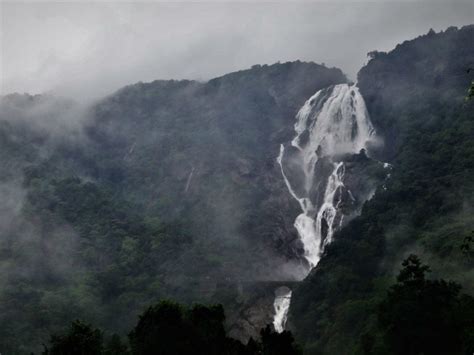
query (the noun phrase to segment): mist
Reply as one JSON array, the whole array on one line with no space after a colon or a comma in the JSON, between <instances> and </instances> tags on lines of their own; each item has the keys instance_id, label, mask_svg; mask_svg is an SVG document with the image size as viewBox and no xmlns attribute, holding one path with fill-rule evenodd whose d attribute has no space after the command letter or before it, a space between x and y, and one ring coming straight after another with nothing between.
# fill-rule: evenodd
<instances>
[{"instance_id":1,"label":"mist","mask_svg":"<svg viewBox=\"0 0 474 355\"><path fill-rule=\"evenodd\" d=\"M366 59L366 53L373 50L386 51L403 41L427 32L431 27L437 32L451 26L463 26L474 19L474 4L470 2L429 2L409 1L355 2L351 1L323 2L310 2L251 3L243 2L181 3L69 2L56 3L42 2L1 2L1 95L13 92L44 93L72 97L76 100L88 100L106 95L125 85L141 81L147 82L157 79L194 79L203 81L257 64L267 64L297 60L311 61L341 68L353 80Z\"/></svg>"},{"instance_id":2,"label":"mist","mask_svg":"<svg viewBox=\"0 0 474 355\"><path fill-rule=\"evenodd\" d=\"M465 97L473 79L474 47L474 3L461 1L336 1L222 2L28 1L0 1L0 251L0 332L0 354L37 353L76 318L103 330L104 340L115 333L132 347L128 337L141 312L165 298L182 303L223 304L228 334L244 344L272 323L276 331L290 330L303 347L308 345L319 354L357 354L367 332L383 335L374 322L376 301L383 298L406 256L415 253L432 266L434 277L452 278L473 294L472 259L464 260L460 246L474 228L473 165L474 160L472 102Z\"/></svg>"}]
</instances>

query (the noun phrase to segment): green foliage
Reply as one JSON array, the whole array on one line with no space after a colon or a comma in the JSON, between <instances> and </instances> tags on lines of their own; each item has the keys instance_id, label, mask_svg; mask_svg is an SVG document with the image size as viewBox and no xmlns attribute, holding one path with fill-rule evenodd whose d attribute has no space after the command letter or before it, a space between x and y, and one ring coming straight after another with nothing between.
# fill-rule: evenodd
<instances>
[{"instance_id":1,"label":"green foliage","mask_svg":"<svg viewBox=\"0 0 474 355\"><path fill-rule=\"evenodd\" d=\"M471 81L471 86L469 87L468 92L467 99L471 99L474 98L474 80L472 83Z\"/></svg>"},{"instance_id":2,"label":"green foliage","mask_svg":"<svg viewBox=\"0 0 474 355\"><path fill-rule=\"evenodd\" d=\"M51 335L50 346L44 351L43 355L147 355L151 354L162 355L194 355L198 354L215 355L296 355L300 353L291 333L287 331L280 334L275 332L268 326L261 331L261 341L252 340L246 345L227 337L224 327L224 310L221 305L207 306L197 304L191 307L185 307L177 303L169 301L161 301L155 305L151 306L139 317L139 321L129 334L130 350L118 335L112 335L104 348L102 338L102 332L79 321L74 321L65 335Z\"/></svg>"},{"instance_id":3,"label":"green foliage","mask_svg":"<svg viewBox=\"0 0 474 355\"><path fill-rule=\"evenodd\" d=\"M294 292L289 320L298 342L303 344L308 354L353 354L362 352L361 348L383 348L377 317L378 305L384 297L392 276L400 260L415 250L431 265L435 276L456 281L464 287L467 293L474 294L473 260L465 255L467 239L474 227L472 208L474 200L474 113L472 102L464 102L466 82L465 68L474 59L474 43L468 40L474 34L474 27L468 26L460 30L450 29L443 33L424 36L404 43L391 52L377 55L360 71L358 84L366 101L369 112L378 132L386 138L383 150L371 152L381 160L390 162L392 167L388 181L363 208L362 214L334 236L334 243L328 246L318 266Z\"/></svg>"},{"instance_id":4,"label":"green foliage","mask_svg":"<svg viewBox=\"0 0 474 355\"><path fill-rule=\"evenodd\" d=\"M119 335L115 334L114 333L106 343L104 347L104 351L103 354L106 355L129 355L129 350L127 345L122 339Z\"/></svg>"},{"instance_id":5,"label":"green foliage","mask_svg":"<svg viewBox=\"0 0 474 355\"><path fill-rule=\"evenodd\" d=\"M161 354L165 355L184 354L243 354L247 352L245 346L227 337L224 327L224 310L221 305L208 307L201 305L195 305L190 308L184 308L178 304L168 301L162 301L156 305L148 308L140 318L138 323L129 336L132 354Z\"/></svg>"},{"instance_id":6,"label":"green foliage","mask_svg":"<svg viewBox=\"0 0 474 355\"><path fill-rule=\"evenodd\" d=\"M474 231L471 231L470 235L466 236L463 240L463 242L460 247L465 256L470 259L474 256Z\"/></svg>"},{"instance_id":7,"label":"green foliage","mask_svg":"<svg viewBox=\"0 0 474 355\"><path fill-rule=\"evenodd\" d=\"M95 169L90 172L97 179L108 184L148 215L159 216L164 221L187 220L199 247L189 249L180 264L194 266L183 271L187 274L200 270L196 278L209 277L217 280L234 279L252 279L258 270L262 273L272 273L275 269L268 264L275 249L279 254L289 253L284 244L286 235L275 235L275 225L281 229L286 229L293 224L283 219L263 224L258 222L274 215L274 211L289 210L289 215L297 212L297 204L288 206L285 186L277 173L275 159L283 136L293 135L291 122L299 108L307 98L323 87L347 81L340 70L327 68L311 63L296 62L266 66L257 66L203 83L188 81L158 81L126 87L94 107L94 117L86 131L91 142L90 158Z\"/></svg>"},{"instance_id":8,"label":"green foliage","mask_svg":"<svg viewBox=\"0 0 474 355\"><path fill-rule=\"evenodd\" d=\"M460 285L442 280L429 280L424 276L429 269L426 265L422 265L418 257L411 255L403 263L403 268L397 278L397 283L390 287L386 297L381 304L378 313L379 324L386 348L383 353L414 355L423 354L469 354L473 352L474 338L474 298L460 294ZM366 354L372 353L368 348Z\"/></svg>"},{"instance_id":9,"label":"green foliage","mask_svg":"<svg viewBox=\"0 0 474 355\"><path fill-rule=\"evenodd\" d=\"M136 327L130 334L131 349L133 354L148 354L152 353L163 354L182 354L189 350L191 346L191 339L189 339L190 328L183 316L183 311L179 305L171 302L163 302L155 306L149 307L141 317Z\"/></svg>"},{"instance_id":10,"label":"green foliage","mask_svg":"<svg viewBox=\"0 0 474 355\"><path fill-rule=\"evenodd\" d=\"M116 196L107 188L78 178L49 179L48 172L39 168L34 171L30 169L25 187L29 191L23 207L24 216L12 232L11 239L3 239L3 250L10 250L3 259L13 266L21 260L25 265L34 265L34 270L25 268L22 277L12 277L6 281L0 297L0 320L9 326L0 332L7 349L14 353L27 344L38 341L40 337L77 317L82 318L123 334L131 325L134 318L145 304L152 302L161 295L173 296L173 292L165 290L173 274L173 263L185 247L192 244L192 240L180 224L161 223L156 219L145 219L134 211L130 205ZM28 240L24 235L25 231L31 235ZM129 310L128 315L121 312L125 308ZM12 275L19 271L13 269ZM35 327L28 331L19 331ZM25 247L29 248L26 254Z\"/></svg>"},{"instance_id":11,"label":"green foliage","mask_svg":"<svg viewBox=\"0 0 474 355\"><path fill-rule=\"evenodd\" d=\"M261 354L266 355L296 355L301 354L301 351L295 343L292 334L288 331L284 331L281 333L275 333L268 324L267 327L261 330Z\"/></svg>"},{"instance_id":12,"label":"green foliage","mask_svg":"<svg viewBox=\"0 0 474 355\"><path fill-rule=\"evenodd\" d=\"M102 344L102 334L100 330L94 329L91 325L85 324L80 321L73 321L66 334L60 335L52 335L50 342L51 346L42 353L45 355L98 355L102 354L103 349Z\"/></svg>"},{"instance_id":13,"label":"green foliage","mask_svg":"<svg viewBox=\"0 0 474 355\"><path fill-rule=\"evenodd\" d=\"M474 79L471 83L470 88L469 86L468 91L466 99L468 100L474 98ZM467 73L469 73L474 70L473 68L469 68L467 71Z\"/></svg>"},{"instance_id":14,"label":"green foliage","mask_svg":"<svg viewBox=\"0 0 474 355\"><path fill-rule=\"evenodd\" d=\"M274 160L280 143L292 137L294 115L305 99L322 87L347 81L341 71L309 63L297 62L257 67L202 83L187 81L163 81L129 86L94 105L81 140L70 139L72 134L55 135L40 125L46 119L62 115L64 104L41 117L18 114L21 107L29 111L44 98L18 95L3 98L0 113L0 191L8 206L6 215L1 209L0 268L0 350L11 355L35 351L48 335L79 317L119 336L108 337L104 345L94 335L96 330L80 322L70 332L54 337L51 350L84 343L107 354L127 354L128 348L120 338L129 331L141 309L161 298L171 298L187 304L206 299L238 308L238 291L215 286L222 281L230 284L274 274L280 261L299 256L293 223L299 208L289 195ZM387 331L412 306L424 316L433 304L413 303L413 294L440 294L432 300L439 308L440 326L457 325L458 319L444 315L470 299L459 295L454 284L419 279L424 270L412 263L409 271L391 292L407 302L399 303L392 297L379 325L378 311L398 262L416 248L431 265L436 276L455 280L473 294L474 280L470 233L474 228L473 212L474 136L473 101L464 101L466 87L472 84L464 69L474 62L473 27L430 34L400 45L390 53L372 52L369 64L361 70L358 81L377 131L385 137L385 147L369 152L379 159L393 164L390 179L363 208L362 214L336 235L334 243L327 248L317 268L294 292L289 323L308 354L354 354L384 349L386 335L390 343L403 334ZM252 340L246 347L225 337L222 308L198 306L190 308L166 301L148 309L130 335L131 350L144 354L157 347L165 353L206 349L207 353L290 354L299 352L289 332L278 335L265 328L261 342ZM369 174L382 178L380 169L368 165ZM426 339L433 335L421 332Z\"/></svg>"},{"instance_id":15,"label":"green foliage","mask_svg":"<svg viewBox=\"0 0 474 355\"><path fill-rule=\"evenodd\" d=\"M270 265L275 255L283 256L292 249L285 246L288 226L292 228L294 217L281 211L298 209L297 205L289 205L286 187L274 169L281 136L292 132L291 122L297 110L309 96L322 87L347 81L342 72L312 63L293 62L253 68L202 83L191 81L160 81L131 85L94 104L86 114L85 122L72 128L63 126L75 113L69 102L42 95L8 95L0 99L0 192L7 208L0 211L0 352L20 354L36 351L46 335L79 317L122 336L129 330L141 309L161 298L170 298L188 304L201 301L221 303L238 308L236 287L240 280L253 280L274 271L275 261ZM222 292L216 285L223 282L233 285Z\"/></svg>"}]
</instances>

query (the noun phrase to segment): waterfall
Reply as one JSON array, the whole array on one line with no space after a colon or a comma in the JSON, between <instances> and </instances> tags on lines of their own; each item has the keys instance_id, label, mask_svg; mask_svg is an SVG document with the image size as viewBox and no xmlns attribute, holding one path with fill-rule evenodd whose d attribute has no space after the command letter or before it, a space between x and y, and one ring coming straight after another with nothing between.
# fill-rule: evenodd
<instances>
[{"instance_id":1,"label":"waterfall","mask_svg":"<svg viewBox=\"0 0 474 355\"><path fill-rule=\"evenodd\" d=\"M283 286L279 288L275 291L275 295L274 306L275 314L273 323L275 330L280 333L283 332L286 322L289 309L290 302L292 291L288 288Z\"/></svg>"},{"instance_id":2,"label":"waterfall","mask_svg":"<svg viewBox=\"0 0 474 355\"><path fill-rule=\"evenodd\" d=\"M185 194L188 191L195 168L193 166L187 180L184 192Z\"/></svg>"},{"instance_id":3,"label":"waterfall","mask_svg":"<svg viewBox=\"0 0 474 355\"><path fill-rule=\"evenodd\" d=\"M342 84L319 91L307 100L296 116L295 130L296 135L289 145L281 145L277 161L280 166L283 178L290 193L299 203L302 213L298 215L294 223L304 249L304 256L308 264L307 273L317 265L324 249L332 240L334 232L342 226L345 215L340 208L344 197L354 199L353 194L344 184L346 167L342 157L349 154L356 154L367 148L367 144L374 136L375 132L369 117L363 98L355 85ZM277 296L274 303L275 309L274 325L276 331L283 331L290 303L291 290L283 300Z\"/></svg>"},{"instance_id":4,"label":"waterfall","mask_svg":"<svg viewBox=\"0 0 474 355\"><path fill-rule=\"evenodd\" d=\"M374 134L374 129L370 121L364 101L357 87L353 85L341 84L328 89L320 90L307 101L296 116L297 121L295 125L296 136L291 142L291 146L295 151L289 158L293 166L286 167L284 159L287 148L281 145L280 154L277 160L280 165L283 177L290 193L300 204L302 212L295 220L295 225L304 247L305 257L309 264L309 269L316 266L325 245L331 242L334 231L342 225L343 217L338 208L341 202L342 193L344 189L344 181L345 165L339 158L345 154L355 154L366 147L368 142ZM299 169L302 178L299 186L291 182L288 175L293 170ZM330 173L325 175L323 170L328 168L321 165L318 172L318 162L324 159L329 163ZM314 198L316 185L325 186L320 198Z\"/></svg>"}]
</instances>

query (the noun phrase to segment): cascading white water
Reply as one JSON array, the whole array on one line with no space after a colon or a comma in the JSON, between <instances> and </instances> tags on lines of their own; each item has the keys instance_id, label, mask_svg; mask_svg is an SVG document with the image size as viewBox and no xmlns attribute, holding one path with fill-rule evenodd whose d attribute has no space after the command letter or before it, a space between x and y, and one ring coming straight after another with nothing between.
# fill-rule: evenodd
<instances>
[{"instance_id":1,"label":"cascading white water","mask_svg":"<svg viewBox=\"0 0 474 355\"><path fill-rule=\"evenodd\" d=\"M184 192L186 193L188 191L195 168L193 166L187 180Z\"/></svg>"},{"instance_id":2,"label":"cascading white water","mask_svg":"<svg viewBox=\"0 0 474 355\"><path fill-rule=\"evenodd\" d=\"M327 236L324 242L323 247L332 241L332 236L335 228L339 227L342 223L343 215L341 215L338 226L334 223L341 199L340 197L336 199L335 195L338 189L344 186L343 182L344 172L344 164L341 162L337 163L334 163L334 169L328 180L328 181L324 196L323 204L319 210L316 220L316 231L322 231L322 221L327 220L328 230Z\"/></svg>"},{"instance_id":3,"label":"cascading white water","mask_svg":"<svg viewBox=\"0 0 474 355\"><path fill-rule=\"evenodd\" d=\"M320 90L305 103L296 116L297 121L295 125L296 137L291 141L292 153L288 158L292 162L285 167L285 154L288 147L281 145L280 152L277 160L280 165L283 177L290 193L300 204L302 212L296 219L294 224L304 248L304 256L308 262L307 273L318 264L325 246L331 242L333 233L342 226L344 215L339 209L342 199L342 192L345 190L350 198L353 198L351 193L344 185L345 164L340 157L345 154L355 154L366 148L368 143L374 135L374 129L370 121L363 98L355 85L340 84L328 89ZM279 303L280 307L287 307L275 313L274 323L276 331L283 331L290 302L291 292L284 303ZM317 164L322 158L328 163L332 170L329 174L323 174L318 171ZM297 169L300 177L298 186L290 177L292 170ZM314 190L323 185L321 198L314 198ZM279 318L284 315L283 319Z\"/></svg>"},{"instance_id":4,"label":"cascading white water","mask_svg":"<svg viewBox=\"0 0 474 355\"><path fill-rule=\"evenodd\" d=\"M299 151L299 164L304 175L303 186L299 186L300 196L287 178L283 162L285 148L282 144L278 159L284 179L292 196L299 202L303 213L296 218L295 225L304 247L305 256L311 268L317 265L324 246L331 242L333 233L342 223L342 216L337 216L341 193L337 194L338 190L344 187L343 179L345 168L343 162L338 161L337 157L349 153L355 154L366 147L368 142L374 134L374 129L370 121L364 101L355 85L340 84L330 89L320 90L307 101L297 114L297 121L295 125L296 136L290 144ZM316 206L310 197L310 192L316 182L314 180L316 163L323 157L329 158L333 165L333 170L326 182L318 181L326 186L322 203ZM323 243L322 236L322 224L324 220L327 225L328 231Z\"/></svg>"},{"instance_id":5,"label":"cascading white water","mask_svg":"<svg viewBox=\"0 0 474 355\"><path fill-rule=\"evenodd\" d=\"M289 288L285 287L279 287L275 292L274 308L275 312L273 323L275 330L280 333L284 330L286 322L289 309L290 301L292 292Z\"/></svg>"}]
</instances>

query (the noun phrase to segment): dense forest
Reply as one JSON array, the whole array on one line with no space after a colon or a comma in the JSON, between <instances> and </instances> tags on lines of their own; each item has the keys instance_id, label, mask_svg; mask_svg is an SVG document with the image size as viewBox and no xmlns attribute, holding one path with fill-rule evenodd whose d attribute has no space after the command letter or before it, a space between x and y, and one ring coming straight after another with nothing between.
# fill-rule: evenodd
<instances>
[{"instance_id":1,"label":"dense forest","mask_svg":"<svg viewBox=\"0 0 474 355\"><path fill-rule=\"evenodd\" d=\"M159 81L128 86L85 109L64 98L13 94L3 97L0 122L2 175L1 188L8 200L1 216L7 223L2 225L0 315L0 349L10 354L38 351L49 334L61 330L65 324L77 319L125 336L144 308L163 299L171 299L188 304L195 302L225 304L230 335L245 341L259 336L260 329L272 322L273 281L292 279L300 263L296 231L292 230L292 214L296 214L296 205L287 194L275 161L281 138L290 134L294 113L314 91L346 80L341 71L311 63L296 62L257 67L202 83L187 81Z\"/></svg>"},{"instance_id":2,"label":"dense forest","mask_svg":"<svg viewBox=\"0 0 474 355\"><path fill-rule=\"evenodd\" d=\"M391 353L386 349L379 349L385 342L377 331L377 308L397 272L400 263L408 254L417 253L432 269L432 276L459 282L471 296L474 291L473 258L465 254L462 247L474 229L473 199L474 185L474 102L465 99L471 79L466 70L474 60L474 26L469 26L459 30L452 28L437 34L433 32L399 45L390 53L372 53L372 59L359 73L358 84L364 96L371 118L378 130L384 132L385 147L379 156L392 164L391 177L365 205L361 215L338 233L316 269L296 290L290 309L292 328L311 354L352 354L362 351L362 340L370 336L374 343L373 353ZM446 353L459 354L467 352L454 349L450 352L432 350L425 353L439 354ZM413 350L394 350L394 354L419 353ZM438 330L432 337L444 337L444 331Z\"/></svg>"},{"instance_id":3,"label":"dense forest","mask_svg":"<svg viewBox=\"0 0 474 355\"><path fill-rule=\"evenodd\" d=\"M0 106L0 263L0 353L4 354L269 354L471 354L474 350L474 241L474 101L473 96L474 25L427 34L401 44L388 53L373 51L367 64L359 72L357 82L373 124L384 143L368 152L374 160L390 164L389 174L357 216L334 235L334 241L326 247L320 261L304 281L300 281L305 265L302 246L293 224L299 212L298 202L291 198L276 160L281 144L293 138L296 112L318 90L349 81L340 69L300 61L257 66L204 82L181 80L131 84L85 108L70 99L45 95L12 94L1 97ZM272 325L274 289L283 284L293 289L287 331L276 333Z\"/></svg>"},{"instance_id":4,"label":"dense forest","mask_svg":"<svg viewBox=\"0 0 474 355\"><path fill-rule=\"evenodd\" d=\"M223 323L225 315L222 306L205 306L196 304L191 307L186 307L170 301L162 301L155 305L148 307L144 313L140 316L138 322L128 335L128 342L122 340L118 334L112 334L104 339L104 332L78 320L72 322L68 329L58 334L53 334L50 339L50 344L44 346L43 355L64 355L69 354L112 355L149 354L172 355L180 354L239 355L265 354L272 355L296 355L301 353L290 332L277 333L268 326L261 330L259 340L251 340L245 345L238 341L227 336Z\"/></svg>"},{"instance_id":5,"label":"dense forest","mask_svg":"<svg viewBox=\"0 0 474 355\"><path fill-rule=\"evenodd\" d=\"M69 328L61 333L52 335L42 354L47 355L86 354L110 354L119 355L134 354L138 355L151 354L173 355L178 354L293 355L301 354L302 350L288 330L277 334L269 324L261 331L257 340L251 338L246 345L227 336L223 323L225 316L222 306L211 306L195 305L187 307L168 301L163 301L149 308L139 317L138 323L128 335L128 343L116 334L108 335L105 340L102 331L80 321L73 321ZM426 279L430 269L427 265L423 265L417 256L411 254L402 264L403 268L397 277L397 282L389 288L387 294L377 306L377 327L375 333L365 333L361 338L358 353L365 354L470 354L474 344L474 298L460 293L461 286L453 282Z\"/></svg>"}]
</instances>

